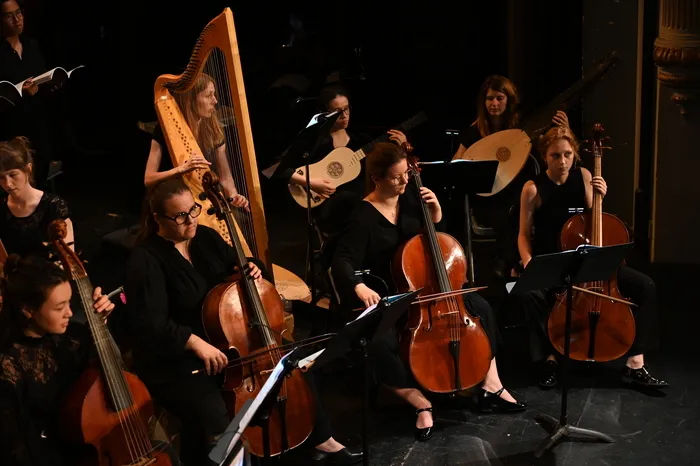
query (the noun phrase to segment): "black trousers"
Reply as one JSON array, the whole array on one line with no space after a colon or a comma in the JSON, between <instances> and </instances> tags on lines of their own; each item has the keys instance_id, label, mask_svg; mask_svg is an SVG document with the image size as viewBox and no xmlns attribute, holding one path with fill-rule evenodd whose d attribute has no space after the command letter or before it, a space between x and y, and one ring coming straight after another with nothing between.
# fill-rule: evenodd
<instances>
[{"instance_id":1,"label":"black trousers","mask_svg":"<svg viewBox=\"0 0 700 466\"><path fill-rule=\"evenodd\" d=\"M650 352L657 348L658 342L655 332L657 324L657 295L654 281L646 275L624 264L618 271L618 286L620 293L639 307L632 307L635 319L636 337L627 356L633 356ZM538 290L523 295L520 299L521 309L526 313L530 332L530 355L533 362L541 361L547 357L556 353L548 337L547 324L549 315L556 301L554 290Z\"/></svg>"},{"instance_id":2,"label":"black trousers","mask_svg":"<svg viewBox=\"0 0 700 466\"><path fill-rule=\"evenodd\" d=\"M216 464L207 458L219 435L225 431L230 422L220 390L219 376L168 374L138 374L146 385L153 399L181 422L181 438L180 457L184 466L205 466ZM327 440L332 436L329 422L321 405L314 378L308 371L305 375L316 402L317 416L315 427L305 444L315 446Z\"/></svg>"},{"instance_id":3,"label":"black trousers","mask_svg":"<svg viewBox=\"0 0 700 466\"><path fill-rule=\"evenodd\" d=\"M374 372L376 382L395 388L418 388L417 384L399 353L398 333L393 329L379 339L372 343L368 348L368 358ZM481 296L475 293L463 294L463 299L467 309L481 320L482 325L490 340L492 353L495 357L497 351L497 343L498 339L497 328L494 313L488 302Z\"/></svg>"}]
</instances>

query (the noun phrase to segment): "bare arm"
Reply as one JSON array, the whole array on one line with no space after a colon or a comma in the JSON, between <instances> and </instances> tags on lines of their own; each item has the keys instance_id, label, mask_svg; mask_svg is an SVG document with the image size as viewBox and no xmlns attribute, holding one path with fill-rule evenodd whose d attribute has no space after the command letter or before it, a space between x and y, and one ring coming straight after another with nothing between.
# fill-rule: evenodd
<instances>
[{"instance_id":1,"label":"bare arm","mask_svg":"<svg viewBox=\"0 0 700 466\"><path fill-rule=\"evenodd\" d=\"M459 147L453 157L453 161L455 159L461 159L467 149L464 145L460 143Z\"/></svg>"},{"instance_id":2,"label":"bare arm","mask_svg":"<svg viewBox=\"0 0 700 466\"><path fill-rule=\"evenodd\" d=\"M526 267L532 258L532 251L531 238L534 212L537 207L538 198L537 188L533 181L528 181L524 186L521 194L519 227L518 240L518 248L523 267Z\"/></svg>"},{"instance_id":3,"label":"bare arm","mask_svg":"<svg viewBox=\"0 0 700 466\"><path fill-rule=\"evenodd\" d=\"M238 194L232 174L230 165L227 158L226 151L226 145L224 144L217 149L216 154L216 166L218 170L219 179L222 186L227 197L232 197Z\"/></svg>"},{"instance_id":4,"label":"bare arm","mask_svg":"<svg viewBox=\"0 0 700 466\"><path fill-rule=\"evenodd\" d=\"M593 187L591 183L592 179L592 175L588 169L582 167L581 169L585 190L585 195L586 207L591 210L593 206Z\"/></svg>"},{"instance_id":5,"label":"bare arm","mask_svg":"<svg viewBox=\"0 0 700 466\"><path fill-rule=\"evenodd\" d=\"M66 235L64 241L65 243L70 245L69 247L74 251L75 251L74 240L75 242L74 235L74 231L72 223L72 221L68 218L65 219L66 229Z\"/></svg>"},{"instance_id":6,"label":"bare arm","mask_svg":"<svg viewBox=\"0 0 700 466\"><path fill-rule=\"evenodd\" d=\"M149 187L156 184L161 181L178 175L182 172L179 167L175 167L169 170L160 173L158 170L160 166L162 157L162 150L160 145L157 141L152 140L149 154L146 165L144 177L144 183L146 187Z\"/></svg>"}]
</instances>

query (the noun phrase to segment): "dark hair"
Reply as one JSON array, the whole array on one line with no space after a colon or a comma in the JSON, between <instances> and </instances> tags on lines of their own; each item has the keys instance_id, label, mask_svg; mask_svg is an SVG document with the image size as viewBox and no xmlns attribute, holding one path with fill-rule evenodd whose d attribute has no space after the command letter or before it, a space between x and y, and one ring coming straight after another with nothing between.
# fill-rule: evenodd
<instances>
[{"instance_id":1,"label":"dark hair","mask_svg":"<svg viewBox=\"0 0 700 466\"><path fill-rule=\"evenodd\" d=\"M161 215L165 213L164 207L166 202L174 196L186 192L191 192L181 177L176 177L164 180L150 187L144 199L142 211L141 230L137 239L137 243L142 241L158 230L158 226L152 214L157 214Z\"/></svg>"},{"instance_id":2,"label":"dark hair","mask_svg":"<svg viewBox=\"0 0 700 466\"><path fill-rule=\"evenodd\" d=\"M10 254L6 260L3 271L2 284L3 303L0 312L0 349L6 349L26 328L29 321L21 311L25 310L35 312L39 311L53 288L70 280L69 274L53 263L35 256L30 256L23 258L16 254Z\"/></svg>"},{"instance_id":3,"label":"dark hair","mask_svg":"<svg viewBox=\"0 0 700 466\"><path fill-rule=\"evenodd\" d=\"M493 130L489 116L486 110L486 97L489 89L505 94L507 97L507 106L505 111L502 116L505 125L505 129L511 129L516 128L519 122L519 116L517 112L517 108L519 101L517 90L513 82L504 76L496 75L490 75L483 83L477 97L477 119L475 123L481 136L485 137L491 134Z\"/></svg>"},{"instance_id":4,"label":"dark hair","mask_svg":"<svg viewBox=\"0 0 700 466\"><path fill-rule=\"evenodd\" d=\"M33 169L28 164L32 164L34 151L31 148L29 140L25 136L20 136L6 142L0 142L0 172L6 172L15 169L19 169L25 173L31 185L34 185ZM1 5L4 0L0 0Z\"/></svg>"},{"instance_id":5,"label":"dark hair","mask_svg":"<svg viewBox=\"0 0 700 466\"><path fill-rule=\"evenodd\" d=\"M368 193L374 189L374 183L371 177L382 178L386 177L389 168L407 158L407 154L404 149L391 142L378 142L372 149L366 158L366 188Z\"/></svg>"},{"instance_id":6,"label":"dark hair","mask_svg":"<svg viewBox=\"0 0 700 466\"><path fill-rule=\"evenodd\" d=\"M340 96L345 97L349 99L348 93L343 87L339 86L329 86L323 89L322 89L319 95L320 103L322 111L327 111L330 103L336 98Z\"/></svg>"}]
</instances>

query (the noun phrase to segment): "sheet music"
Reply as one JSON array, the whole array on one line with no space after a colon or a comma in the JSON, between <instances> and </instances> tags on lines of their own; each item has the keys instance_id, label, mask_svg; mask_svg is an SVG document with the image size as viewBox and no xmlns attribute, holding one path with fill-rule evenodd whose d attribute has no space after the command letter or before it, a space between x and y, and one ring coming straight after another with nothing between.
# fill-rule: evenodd
<instances>
[{"instance_id":1,"label":"sheet music","mask_svg":"<svg viewBox=\"0 0 700 466\"><path fill-rule=\"evenodd\" d=\"M364 311L355 319L345 324L348 325L364 317L372 312L376 309L377 305L378 304L374 304L369 307ZM409 293L403 293L401 294L393 295L386 298L387 303L389 304L394 301L408 294Z\"/></svg>"},{"instance_id":2,"label":"sheet music","mask_svg":"<svg viewBox=\"0 0 700 466\"><path fill-rule=\"evenodd\" d=\"M338 113L338 111L335 111L330 113L326 112L318 113L311 118L306 127L307 128L320 122L322 118L325 119L329 118Z\"/></svg>"}]
</instances>

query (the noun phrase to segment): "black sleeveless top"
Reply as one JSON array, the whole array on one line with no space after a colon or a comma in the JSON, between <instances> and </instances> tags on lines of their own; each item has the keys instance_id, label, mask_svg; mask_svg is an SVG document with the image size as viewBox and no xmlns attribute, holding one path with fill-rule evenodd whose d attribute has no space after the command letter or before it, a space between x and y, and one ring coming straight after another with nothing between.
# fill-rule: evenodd
<instances>
[{"instance_id":1,"label":"black sleeveless top","mask_svg":"<svg viewBox=\"0 0 700 466\"><path fill-rule=\"evenodd\" d=\"M539 174L534 181L541 201L540 206L534 213L534 239L532 244L533 256L558 252L560 250L559 241L561 230L567 220L580 211L575 209L586 209L586 201L585 188L581 168L573 168L570 173L565 183L561 185L557 185L550 179L545 171Z\"/></svg>"}]
</instances>

